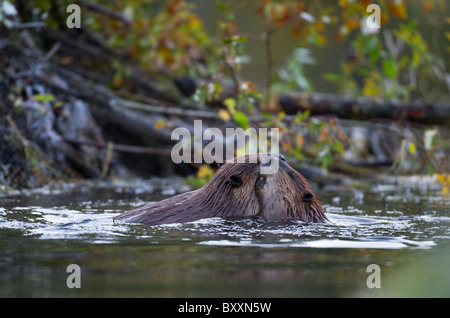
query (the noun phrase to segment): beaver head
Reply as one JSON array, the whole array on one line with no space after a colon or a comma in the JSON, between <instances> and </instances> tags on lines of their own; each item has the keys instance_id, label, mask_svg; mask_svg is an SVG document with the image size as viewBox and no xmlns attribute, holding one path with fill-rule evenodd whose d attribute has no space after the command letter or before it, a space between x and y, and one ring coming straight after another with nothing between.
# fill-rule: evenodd
<instances>
[{"instance_id":1,"label":"beaver head","mask_svg":"<svg viewBox=\"0 0 450 318\"><path fill-rule=\"evenodd\" d=\"M141 223L149 225L195 221L203 218L218 217L232 218L241 217L256 217L271 221L294 220L299 220L307 222L326 222L327 220L321 205L303 176L287 164L282 155L254 154L237 158L222 165L215 175L203 188L185 193L126 212L120 215L114 219L135 223Z\"/></svg>"},{"instance_id":2,"label":"beaver head","mask_svg":"<svg viewBox=\"0 0 450 318\"><path fill-rule=\"evenodd\" d=\"M258 178L255 184L255 188L260 204L260 212L259 216L267 220L301 220L307 222L317 222L319 223L327 221L321 204L315 196L306 179L298 172L287 164L283 155L273 156L269 155L261 158L262 160L258 167Z\"/></svg>"}]
</instances>

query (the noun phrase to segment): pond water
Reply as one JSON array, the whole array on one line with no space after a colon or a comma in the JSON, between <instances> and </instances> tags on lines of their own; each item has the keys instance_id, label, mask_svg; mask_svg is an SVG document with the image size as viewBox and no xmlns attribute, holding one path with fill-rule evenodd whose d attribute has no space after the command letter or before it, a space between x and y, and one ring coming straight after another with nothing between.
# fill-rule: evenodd
<instances>
[{"instance_id":1,"label":"pond water","mask_svg":"<svg viewBox=\"0 0 450 318\"><path fill-rule=\"evenodd\" d=\"M449 248L450 199L441 197L439 189L385 185L366 191L351 191L339 189L319 190L331 224L309 225L296 222L270 223L251 219L239 220L210 219L189 223L153 227L113 222L113 217L127 210L187 190L176 180L167 180L161 183L146 182L132 186L122 183L109 186L96 185L67 186L63 189L11 194L0 197L0 297L417 297L450 297ZM66 272L69 264L79 264L81 288L68 288L66 282L71 272ZM381 288L368 288L367 280L380 283ZM367 270L370 264L379 265L379 271Z\"/></svg>"}]
</instances>

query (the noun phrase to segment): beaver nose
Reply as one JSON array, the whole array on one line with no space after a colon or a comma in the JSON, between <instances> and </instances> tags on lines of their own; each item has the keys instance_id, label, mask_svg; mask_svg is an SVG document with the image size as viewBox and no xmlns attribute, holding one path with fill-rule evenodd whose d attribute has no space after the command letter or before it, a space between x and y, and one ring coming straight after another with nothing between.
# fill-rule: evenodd
<instances>
[{"instance_id":1,"label":"beaver nose","mask_svg":"<svg viewBox=\"0 0 450 318\"><path fill-rule=\"evenodd\" d=\"M267 157L261 162L260 166L266 167L264 166L270 166L272 163L272 159L271 157Z\"/></svg>"},{"instance_id":2,"label":"beaver nose","mask_svg":"<svg viewBox=\"0 0 450 318\"><path fill-rule=\"evenodd\" d=\"M285 156L281 154L276 154L272 155L271 153L267 153L266 156L269 157L271 156L274 157L278 156L278 159L283 161L287 161L285 159Z\"/></svg>"},{"instance_id":3,"label":"beaver nose","mask_svg":"<svg viewBox=\"0 0 450 318\"><path fill-rule=\"evenodd\" d=\"M280 154L273 154L267 153L263 160L262 159L261 165L264 166L269 166L272 164L272 160L274 159L277 160L286 161L284 155Z\"/></svg>"},{"instance_id":4,"label":"beaver nose","mask_svg":"<svg viewBox=\"0 0 450 318\"><path fill-rule=\"evenodd\" d=\"M272 164L272 160L276 159L278 159L270 155L269 155L265 157L262 161L260 165L260 167L263 166L261 167L266 167L271 165Z\"/></svg>"},{"instance_id":5,"label":"beaver nose","mask_svg":"<svg viewBox=\"0 0 450 318\"><path fill-rule=\"evenodd\" d=\"M280 161L285 161L284 156L277 154L275 155L267 154L262 160L260 164L258 169L260 174L273 174L277 172L280 164Z\"/></svg>"}]
</instances>

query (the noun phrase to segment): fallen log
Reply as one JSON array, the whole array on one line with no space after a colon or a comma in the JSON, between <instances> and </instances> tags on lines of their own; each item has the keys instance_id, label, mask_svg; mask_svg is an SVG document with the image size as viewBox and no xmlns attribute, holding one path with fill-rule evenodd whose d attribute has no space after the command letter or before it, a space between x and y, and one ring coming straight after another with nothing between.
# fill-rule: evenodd
<instances>
[{"instance_id":1,"label":"fallen log","mask_svg":"<svg viewBox=\"0 0 450 318\"><path fill-rule=\"evenodd\" d=\"M171 153L170 149L163 149L151 147L135 146L131 145L119 144L111 143L112 142L107 143L103 143L84 141L72 138L64 138L64 140L72 144L81 145L86 145L98 148L99 149L107 149L110 143L112 145L113 150L121 152L148 154L157 155L166 157L170 157Z\"/></svg>"},{"instance_id":2,"label":"fallen log","mask_svg":"<svg viewBox=\"0 0 450 318\"><path fill-rule=\"evenodd\" d=\"M397 102L374 98L365 97L359 98L323 93L291 92L283 94L279 97L278 104L285 113L289 115L293 115L300 111L309 110L313 115L328 114L334 114L341 118L363 120L379 118L413 122L423 124L450 125L450 103L435 103L417 100L411 101L401 101Z\"/></svg>"}]
</instances>

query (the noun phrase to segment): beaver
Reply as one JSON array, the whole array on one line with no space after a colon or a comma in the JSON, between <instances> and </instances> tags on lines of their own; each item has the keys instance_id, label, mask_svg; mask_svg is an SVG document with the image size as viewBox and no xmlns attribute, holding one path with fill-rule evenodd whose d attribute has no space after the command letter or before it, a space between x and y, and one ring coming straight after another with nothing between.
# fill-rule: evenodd
<instances>
[{"instance_id":1,"label":"beaver","mask_svg":"<svg viewBox=\"0 0 450 318\"><path fill-rule=\"evenodd\" d=\"M270 221L300 220L306 222L323 223L328 221L321 204L315 195L304 177L287 163L283 155L259 154L251 154L224 163L206 185L199 189L180 194L148 205L125 212L114 218L114 220L151 225L188 222L206 218L218 217L227 218L258 218Z\"/></svg>"}]
</instances>

